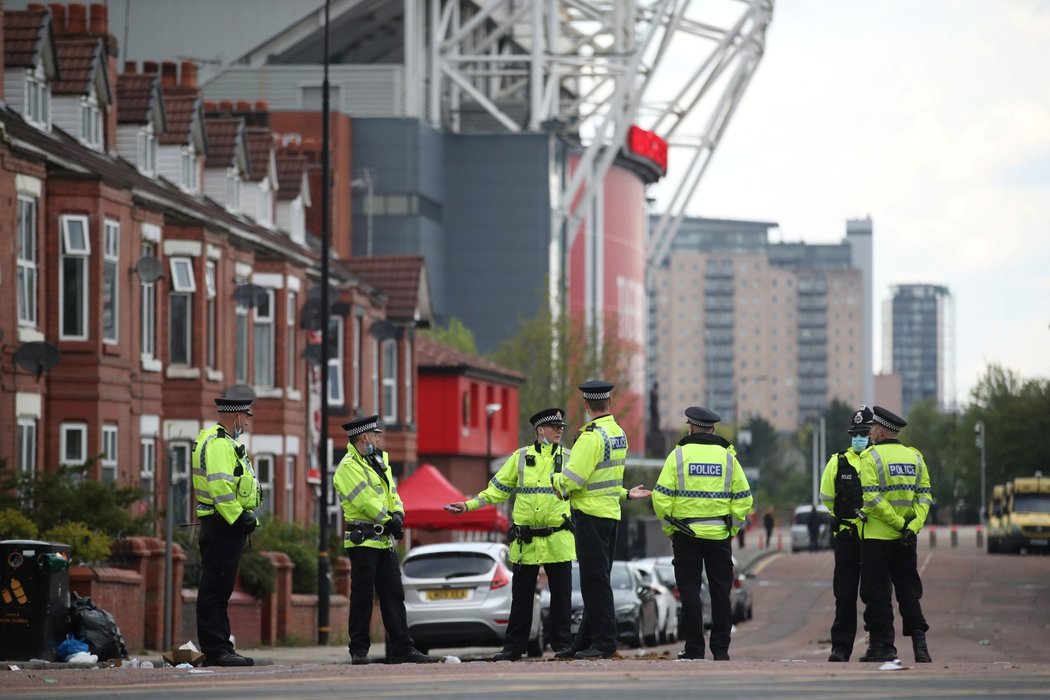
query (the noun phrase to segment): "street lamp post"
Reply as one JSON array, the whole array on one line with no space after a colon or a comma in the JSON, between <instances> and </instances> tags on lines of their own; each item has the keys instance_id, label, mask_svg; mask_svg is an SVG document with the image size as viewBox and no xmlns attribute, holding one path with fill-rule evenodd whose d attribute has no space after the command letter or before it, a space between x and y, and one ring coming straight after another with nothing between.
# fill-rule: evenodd
<instances>
[{"instance_id":1,"label":"street lamp post","mask_svg":"<svg viewBox=\"0 0 1050 700\"><path fill-rule=\"evenodd\" d=\"M491 470L492 458L492 420L495 413L501 410L502 406L498 403L490 403L485 405L486 417L486 465L487 469Z\"/></svg>"},{"instance_id":2,"label":"street lamp post","mask_svg":"<svg viewBox=\"0 0 1050 700\"><path fill-rule=\"evenodd\" d=\"M977 434L976 443L980 450L980 479L981 501L979 508L980 521L982 525L986 524L987 513L985 511L987 501L986 498L986 482L985 478L986 474L985 447L985 425L983 420L979 420L975 423L974 430Z\"/></svg>"}]
</instances>

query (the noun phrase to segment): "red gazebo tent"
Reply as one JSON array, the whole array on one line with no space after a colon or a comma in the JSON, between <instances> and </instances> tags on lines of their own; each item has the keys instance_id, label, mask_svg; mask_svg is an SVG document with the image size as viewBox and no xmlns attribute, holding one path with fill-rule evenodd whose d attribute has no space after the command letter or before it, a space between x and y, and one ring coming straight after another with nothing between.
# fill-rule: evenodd
<instances>
[{"instance_id":1,"label":"red gazebo tent","mask_svg":"<svg viewBox=\"0 0 1050 700\"><path fill-rule=\"evenodd\" d=\"M398 491L405 508L405 527L429 530L463 530L504 532L509 524L506 516L494 507L484 507L464 514L454 515L442 509L445 504L467 500L466 496L447 480L434 465L424 464L398 485Z\"/></svg>"}]
</instances>

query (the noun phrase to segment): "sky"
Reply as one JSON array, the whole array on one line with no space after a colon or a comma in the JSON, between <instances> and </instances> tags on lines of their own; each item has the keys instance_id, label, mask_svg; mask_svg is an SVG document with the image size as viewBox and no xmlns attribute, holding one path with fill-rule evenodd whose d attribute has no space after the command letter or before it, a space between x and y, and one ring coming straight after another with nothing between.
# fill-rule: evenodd
<instances>
[{"instance_id":1,"label":"sky","mask_svg":"<svg viewBox=\"0 0 1050 700\"><path fill-rule=\"evenodd\" d=\"M927 283L947 285L955 306L956 398L960 405L970 402L970 391L989 363L997 363L1029 379L1050 377L1050 0L777 0L764 57L688 208L689 215L779 222L782 240L816 243L841 241L847 218L873 217L875 372L881 371L881 306L892 284ZM674 173L675 150L668 169ZM666 191L656 190L658 204Z\"/></svg>"}]
</instances>

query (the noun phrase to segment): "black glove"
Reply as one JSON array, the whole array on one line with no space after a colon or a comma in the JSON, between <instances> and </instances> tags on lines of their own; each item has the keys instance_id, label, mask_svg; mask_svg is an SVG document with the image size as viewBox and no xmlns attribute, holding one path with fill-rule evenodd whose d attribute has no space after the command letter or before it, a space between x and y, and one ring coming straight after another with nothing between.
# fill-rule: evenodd
<instances>
[{"instance_id":1,"label":"black glove","mask_svg":"<svg viewBox=\"0 0 1050 700\"><path fill-rule=\"evenodd\" d=\"M389 533L393 536L395 540L401 540L404 535L403 515L400 513L393 513L386 526Z\"/></svg>"},{"instance_id":2,"label":"black glove","mask_svg":"<svg viewBox=\"0 0 1050 700\"><path fill-rule=\"evenodd\" d=\"M243 510L238 519L234 522L234 526L242 529L249 534L253 532L258 527L258 519L252 511L247 510Z\"/></svg>"},{"instance_id":3,"label":"black glove","mask_svg":"<svg viewBox=\"0 0 1050 700\"><path fill-rule=\"evenodd\" d=\"M907 528L904 532L900 540L900 543L903 548L914 550L917 546L917 536L915 532Z\"/></svg>"}]
</instances>

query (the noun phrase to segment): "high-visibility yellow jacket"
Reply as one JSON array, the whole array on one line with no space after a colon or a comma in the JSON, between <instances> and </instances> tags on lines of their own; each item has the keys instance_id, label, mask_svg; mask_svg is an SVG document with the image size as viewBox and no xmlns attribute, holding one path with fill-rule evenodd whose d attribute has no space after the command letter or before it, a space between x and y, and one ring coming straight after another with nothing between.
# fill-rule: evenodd
<instances>
[{"instance_id":1,"label":"high-visibility yellow jacket","mask_svg":"<svg viewBox=\"0 0 1050 700\"><path fill-rule=\"evenodd\" d=\"M846 514L835 513L834 504L836 496L836 481L839 470L838 452L829 459L822 473L820 487L820 498L831 514L841 521L835 532L847 529L857 528L860 522L856 516L850 517ZM850 447L843 452L847 461L857 471L859 479L861 456Z\"/></svg>"},{"instance_id":2,"label":"high-visibility yellow jacket","mask_svg":"<svg viewBox=\"0 0 1050 700\"><path fill-rule=\"evenodd\" d=\"M863 529L863 539L893 540L901 537L906 518L912 518L907 527L917 534L926 521L932 500L929 474L920 451L892 439L868 447L861 455L860 477L864 496L864 506L861 511L868 517Z\"/></svg>"},{"instance_id":3,"label":"high-visibility yellow jacket","mask_svg":"<svg viewBox=\"0 0 1050 700\"><path fill-rule=\"evenodd\" d=\"M344 547L349 548L357 546L385 549L392 547L394 541L391 535L385 531L379 535L374 535L374 525L382 525L385 529L395 512L404 517L404 507L397 491L395 479L380 450L373 456L382 467L382 471L365 456L360 454L352 443L348 443L346 454L341 461L333 478L333 486L339 495L346 525L344 536ZM350 526L361 526L370 534L361 544L355 544L348 539Z\"/></svg>"},{"instance_id":4,"label":"high-visibility yellow jacket","mask_svg":"<svg viewBox=\"0 0 1050 700\"><path fill-rule=\"evenodd\" d=\"M260 487L250 460L243 445L230 436L220 423L201 431L193 445L191 456L192 477L198 517L206 517L218 512L228 523L233 524L244 510L253 510L261 504Z\"/></svg>"},{"instance_id":5,"label":"high-visibility yellow jacket","mask_svg":"<svg viewBox=\"0 0 1050 700\"><path fill-rule=\"evenodd\" d=\"M670 535L678 530L663 520L665 515L684 521L698 538L718 540L735 535L745 523L753 502L749 484L737 459L733 446L720 436L706 433L694 433L683 438L666 459L652 495L653 506L666 534Z\"/></svg>"},{"instance_id":6,"label":"high-visibility yellow jacket","mask_svg":"<svg viewBox=\"0 0 1050 700\"><path fill-rule=\"evenodd\" d=\"M557 444L542 445L535 443L514 451L490 481L488 487L466 502L467 510L473 510L489 504L501 503L514 495L512 518L514 525L536 528L557 528L565 526L566 520L570 515L569 503L558 498L551 484L551 476L572 454ZM568 529L563 529L548 536L534 537L527 543L514 538L510 545L510 558L514 563L535 564L563 562L575 559L575 541L573 533Z\"/></svg>"},{"instance_id":7,"label":"high-visibility yellow jacket","mask_svg":"<svg viewBox=\"0 0 1050 700\"><path fill-rule=\"evenodd\" d=\"M621 516L620 500L626 499L628 491L622 485L628 447L627 436L611 414L593 419L580 430L568 461L563 467L562 472L553 475L551 484L560 495L568 498L573 509L594 516L619 520Z\"/></svg>"}]
</instances>

